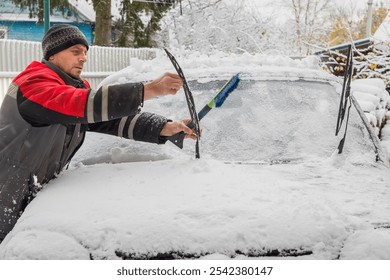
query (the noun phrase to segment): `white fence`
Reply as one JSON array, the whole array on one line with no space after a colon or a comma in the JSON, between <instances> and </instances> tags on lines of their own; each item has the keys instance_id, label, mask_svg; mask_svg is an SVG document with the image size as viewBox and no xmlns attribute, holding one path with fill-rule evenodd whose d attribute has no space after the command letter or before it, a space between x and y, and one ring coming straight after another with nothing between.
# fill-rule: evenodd
<instances>
[{"instance_id":1,"label":"white fence","mask_svg":"<svg viewBox=\"0 0 390 280\"><path fill-rule=\"evenodd\" d=\"M91 46L88 52L88 61L85 66L83 72L83 76L90 82L92 87L96 87L105 77L130 65L131 58L137 58L145 60L152 59L156 56L156 50L145 48L138 49ZM9 85L14 77L26 67L31 61L36 60L40 61L42 58L41 42L34 42L14 40L1 40L0 41L0 105Z\"/></svg>"}]
</instances>

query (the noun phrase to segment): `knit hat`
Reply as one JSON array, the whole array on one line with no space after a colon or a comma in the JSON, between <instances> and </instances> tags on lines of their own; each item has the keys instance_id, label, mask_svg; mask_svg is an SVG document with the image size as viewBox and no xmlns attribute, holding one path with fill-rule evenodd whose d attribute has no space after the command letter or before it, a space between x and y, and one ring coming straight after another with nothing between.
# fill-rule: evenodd
<instances>
[{"instance_id":1,"label":"knit hat","mask_svg":"<svg viewBox=\"0 0 390 280\"><path fill-rule=\"evenodd\" d=\"M44 59L48 60L50 56L51 56L76 44L82 44L86 46L87 50L90 49L86 38L82 32L75 26L67 24L59 24L55 25L49 29L43 38L42 42L42 46L43 54Z\"/></svg>"}]
</instances>

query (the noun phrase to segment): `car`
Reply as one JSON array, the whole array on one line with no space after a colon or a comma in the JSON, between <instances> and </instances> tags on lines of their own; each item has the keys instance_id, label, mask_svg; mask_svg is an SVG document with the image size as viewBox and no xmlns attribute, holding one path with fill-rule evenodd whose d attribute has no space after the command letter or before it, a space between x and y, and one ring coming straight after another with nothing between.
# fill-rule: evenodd
<instances>
[{"instance_id":1,"label":"car","mask_svg":"<svg viewBox=\"0 0 390 280\"><path fill-rule=\"evenodd\" d=\"M221 107L212 109L201 121L200 159L195 158L193 140L186 140L183 150L168 142L164 145L141 143L106 135L90 133L68 169L42 188L0 246L0 258L5 259L232 259L260 258L339 259L390 259L390 187L389 159L381 147L356 100L351 98L351 109L346 114L339 133L335 136L343 81L321 70L314 57L297 60L284 57L245 54L239 55L219 54L215 57L183 54L177 58L186 76L198 110L207 104L232 75L239 73L240 82ZM174 71L162 52L152 61L134 60L130 66L117 74L106 79L102 84L130 81L145 81L164 71ZM158 113L173 119L187 118L189 114L184 94L180 92L175 96L168 96L145 102L144 110ZM346 130L344 146L341 154L339 146Z\"/></svg>"}]
</instances>

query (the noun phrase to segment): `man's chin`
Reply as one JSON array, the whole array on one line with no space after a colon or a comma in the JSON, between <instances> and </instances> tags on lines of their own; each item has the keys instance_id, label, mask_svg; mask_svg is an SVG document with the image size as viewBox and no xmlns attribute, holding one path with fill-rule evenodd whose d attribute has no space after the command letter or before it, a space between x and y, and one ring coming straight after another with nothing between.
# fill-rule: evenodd
<instances>
[{"instance_id":1,"label":"man's chin","mask_svg":"<svg viewBox=\"0 0 390 280\"><path fill-rule=\"evenodd\" d=\"M80 79L81 73L81 71L73 71L70 75L75 78Z\"/></svg>"}]
</instances>

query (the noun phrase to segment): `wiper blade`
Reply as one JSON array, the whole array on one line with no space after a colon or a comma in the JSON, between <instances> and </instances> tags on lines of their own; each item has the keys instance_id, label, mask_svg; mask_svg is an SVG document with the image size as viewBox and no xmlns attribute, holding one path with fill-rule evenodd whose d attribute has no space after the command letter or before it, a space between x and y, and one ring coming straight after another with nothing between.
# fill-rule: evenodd
<instances>
[{"instance_id":1,"label":"wiper blade","mask_svg":"<svg viewBox=\"0 0 390 280\"><path fill-rule=\"evenodd\" d=\"M182 80L183 82L183 87L185 94L189 111L190 113L191 119L194 126L197 139L196 142L195 150L195 154L196 158L200 158L199 144L200 134L201 134L199 120L197 112L195 106L195 104L192 93L190 90L187 82L183 72L181 68L173 55L165 48L164 49L172 63L178 74Z\"/></svg>"},{"instance_id":2,"label":"wiper blade","mask_svg":"<svg viewBox=\"0 0 390 280\"><path fill-rule=\"evenodd\" d=\"M349 45L346 66L344 74L343 88L340 100L338 115L335 135L337 136L342 126L346 112L347 114L347 119L345 125L345 130L344 135L339 144L338 148L339 154L342 153L345 142L348 124L349 118L349 114L352 103L351 101L350 94L351 89L350 86L353 75L353 58L352 45ZM347 105L349 101L349 106Z\"/></svg>"}]
</instances>

